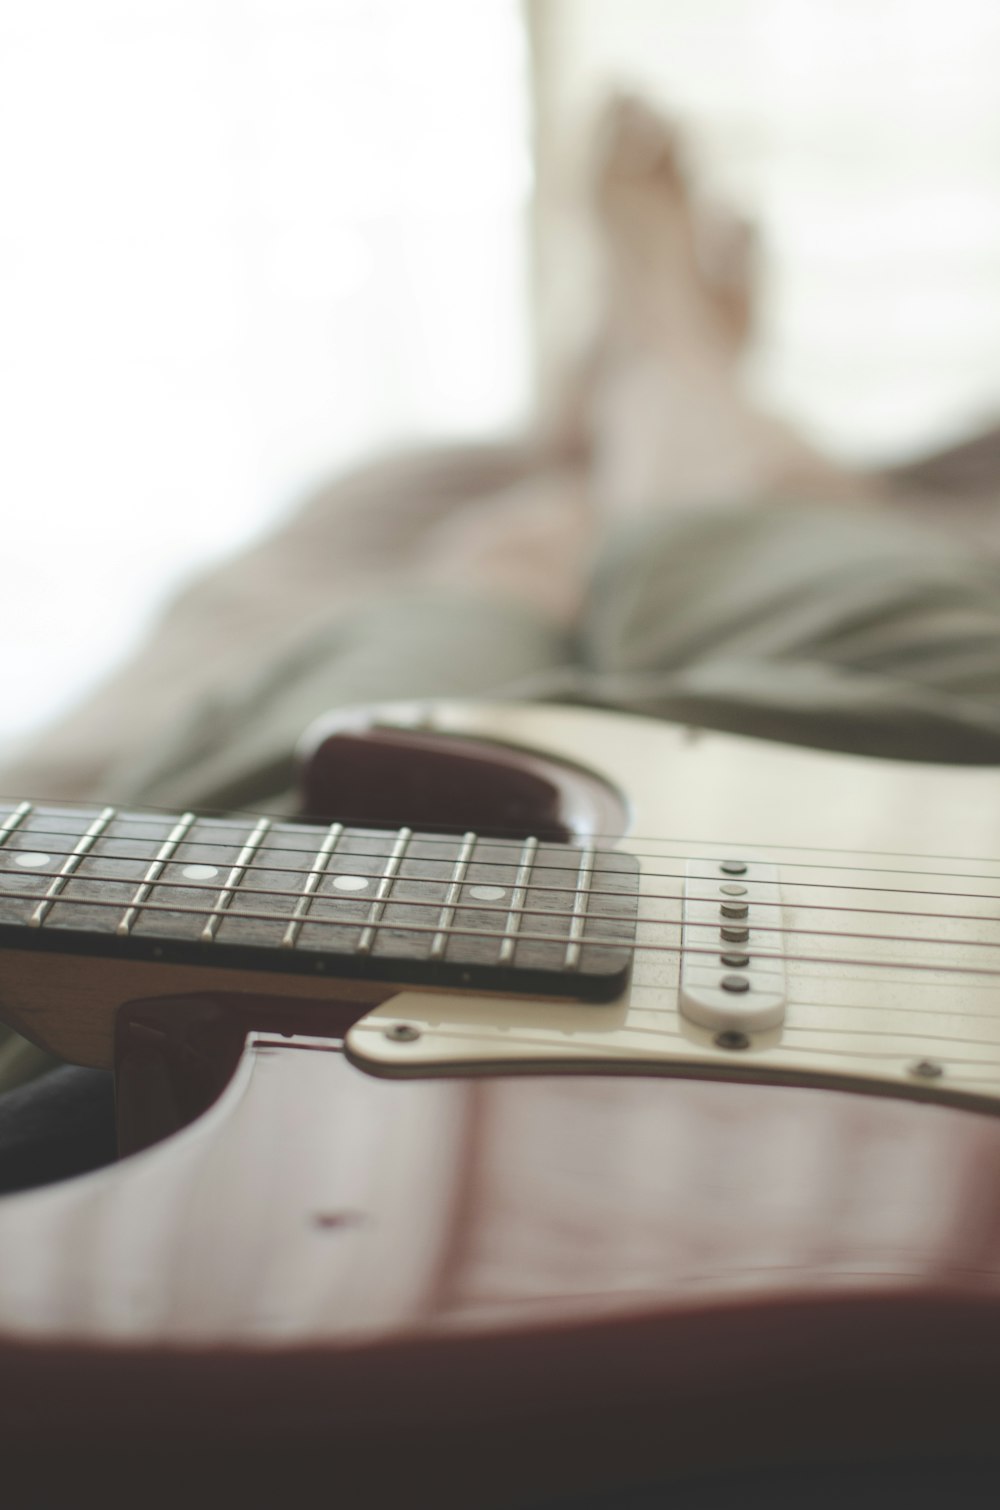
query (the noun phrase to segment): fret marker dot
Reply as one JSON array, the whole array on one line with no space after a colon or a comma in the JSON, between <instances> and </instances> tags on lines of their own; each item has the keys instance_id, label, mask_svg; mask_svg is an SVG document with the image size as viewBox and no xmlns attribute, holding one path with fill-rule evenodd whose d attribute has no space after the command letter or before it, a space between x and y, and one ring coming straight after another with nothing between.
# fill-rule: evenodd
<instances>
[{"instance_id":1,"label":"fret marker dot","mask_svg":"<svg viewBox=\"0 0 1000 1510\"><path fill-rule=\"evenodd\" d=\"M339 875L333 878L333 884L337 889L345 891L353 891L365 889L369 883L369 878L355 875Z\"/></svg>"},{"instance_id":2,"label":"fret marker dot","mask_svg":"<svg viewBox=\"0 0 1000 1510\"><path fill-rule=\"evenodd\" d=\"M505 893L504 888L495 886L483 885L474 885L470 887L470 895L477 899L485 901L493 901L501 899Z\"/></svg>"},{"instance_id":3,"label":"fret marker dot","mask_svg":"<svg viewBox=\"0 0 1000 1510\"><path fill-rule=\"evenodd\" d=\"M40 868L50 863L52 855L41 852L20 852L14 857L16 865L26 868Z\"/></svg>"},{"instance_id":4,"label":"fret marker dot","mask_svg":"<svg viewBox=\"0 0 1000 1510\"><path fill-rule=\"evenodd\" d=\"M211 880L219 874L219 867L205 864L191 864L184 867L182 871L183 877L195 881Z\"/></svg>"}]
</instances>

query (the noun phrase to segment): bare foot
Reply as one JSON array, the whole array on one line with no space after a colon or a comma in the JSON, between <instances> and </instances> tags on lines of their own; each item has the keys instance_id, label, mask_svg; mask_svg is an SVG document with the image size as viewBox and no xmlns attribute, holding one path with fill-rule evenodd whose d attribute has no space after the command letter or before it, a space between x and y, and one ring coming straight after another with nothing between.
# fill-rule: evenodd
<instances>
[{"instance_id":1,"label":"bare foot","mask_svg":"<svg viewBox=\"0 0 1000 1510\"><path fill-rule=\"evenodd\" d=\"M613 102L599 130L594 197L603 234L608 290L613 324L612 337L648 345L653 339L672 343L683 337L716 352L721 359L732 360L744 344L753 296L750 228L723 214L695 204L682 161L681 143L670 125L639 100L623 98Z\"/></svg>"},{"instance_id":2,"label":"bare foot","mask_svg":"<svg viewBox=\"0 0 1000 1510\"><path fill-rule=\"evenodd\" d=\"M825 497L854 491L854 481L786 428L754 408L744 395L738 366L753 313L752 236L747 226L706 222L690 192L675 132L645 105L625 99L613 105L602 132L596 199L606 267L607 324L601 364L591 389L592 467L597 500L606 514L616 517L688 503L752 501L755 497L821 491Z\"/></svg>"}]
</instances>

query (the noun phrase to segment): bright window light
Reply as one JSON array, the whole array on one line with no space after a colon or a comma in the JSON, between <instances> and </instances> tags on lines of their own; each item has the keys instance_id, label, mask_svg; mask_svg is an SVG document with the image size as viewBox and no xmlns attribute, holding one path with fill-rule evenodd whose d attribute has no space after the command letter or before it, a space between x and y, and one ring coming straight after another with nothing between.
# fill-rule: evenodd
<instances>
[{"instance_id":1,"label":"bright window light","mask_svg":"<svg viewBox=\"0 0 1000 1510\"><path fill-rule=\"evenodd\" d=\"M0 737L9 738L55 713L126 652L174 586L196 565L246 539L317 483L359 456L412 439L502 432L521 423L529 405L525 224L530 184L527 65L518 0L95 0L0 0L0 396L4 416L0 492L4 500L6 664L0 698Z\"/></svg>"}]
</instances>

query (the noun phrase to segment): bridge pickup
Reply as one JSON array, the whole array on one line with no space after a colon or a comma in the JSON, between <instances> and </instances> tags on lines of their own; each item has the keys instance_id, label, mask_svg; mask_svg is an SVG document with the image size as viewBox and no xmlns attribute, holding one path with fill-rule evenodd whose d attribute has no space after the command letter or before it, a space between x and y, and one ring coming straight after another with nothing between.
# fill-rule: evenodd
<instances>
[{"instance_id":1,"label":"bridge pickup","mask_svg":"<svg viewBox=\"0 0 1000 1510\"><path fill-rule=\"evenodd\" d=\"M679 1010L691 1022L714 1033L744 1035L781 1026L784 1019L787 996L782 906L777 867L759 861L737 859L718 861L692 860L685 867Z\"/></svg>"}]
</instances>

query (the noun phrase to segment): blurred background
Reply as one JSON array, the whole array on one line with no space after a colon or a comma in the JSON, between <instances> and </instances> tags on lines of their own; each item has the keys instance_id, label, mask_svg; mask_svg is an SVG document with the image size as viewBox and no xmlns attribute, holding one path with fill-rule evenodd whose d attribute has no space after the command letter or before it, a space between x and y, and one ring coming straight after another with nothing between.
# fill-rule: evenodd
<instances>
[{"instance_id":1,"label":"blurred background","mask_svg":"<svg viewBox=\"0 0 1000 1510\"><path fill-rule=\"evenodd\" d=\"M596 275L584 204L591 122L612 90L638 91L682 122L699 181L754 220L760 235L760 320L746 378L758 395L839 458L874 465L920 455L1000 418L1000 8L991 0L530 0L0 0L0 497L3 501L5 668L0 747L49 719L126 655L184 576L264 530L316 483L364 456L414 440L516 434L546 405L591 331Z\"/></svg>"}]
</instances>

